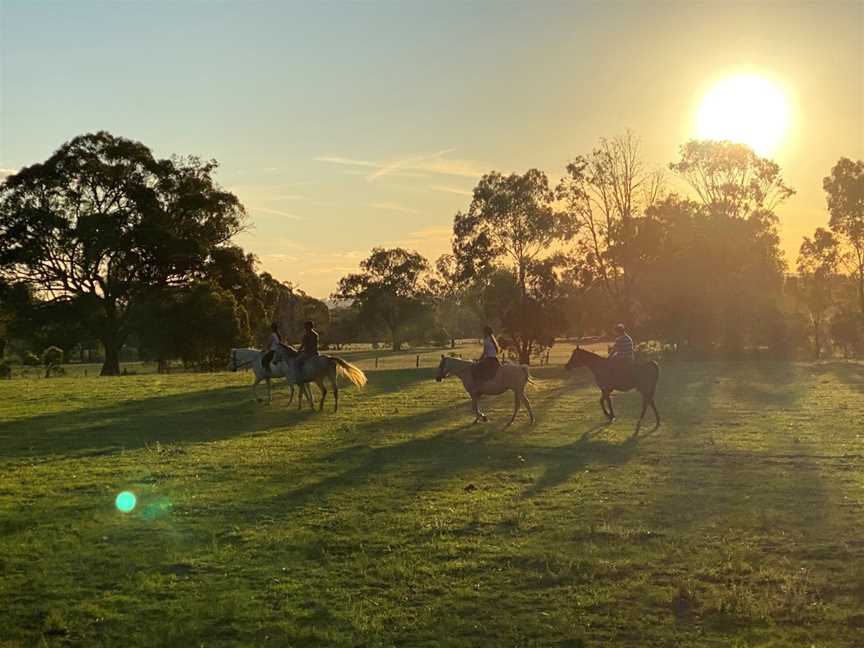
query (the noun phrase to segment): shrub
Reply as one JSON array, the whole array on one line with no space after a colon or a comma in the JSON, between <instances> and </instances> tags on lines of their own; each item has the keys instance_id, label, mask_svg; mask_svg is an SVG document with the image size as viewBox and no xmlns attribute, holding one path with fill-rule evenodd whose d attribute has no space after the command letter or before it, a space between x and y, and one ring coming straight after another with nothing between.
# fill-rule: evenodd
<instances>
[{"instance_id":1,"label":"shrub","mask_svg":"<svg viewBox=\"0 0 864 648\"><path fill-rule=\"evenodd\" d=\"M28 351L22 354L21 358L24 365L29 366L40 366L41 362L40 358L31 352Z\"/></svg>"},{"instance_id":2,"label":"shrub","mask_svg":"<svg viewBox=\"0 0 864 648\"><path fill-rule=\"evenodd\" d=\"M0 361L0 379L11 379L12 370L10 365L4 361Z\"/></svg>"},{"instance_id":3,"label":"shrub","mask_svg":"<svg viewBox=\"0 0 864 648\"><path fill-rule=\"evenodd\" d=\"M664 346L658 340L650 340L639 343L635 347L635 352L638 359L642 361L651 360L662 360L664 353Z\"/></svg>"}]
</instances>

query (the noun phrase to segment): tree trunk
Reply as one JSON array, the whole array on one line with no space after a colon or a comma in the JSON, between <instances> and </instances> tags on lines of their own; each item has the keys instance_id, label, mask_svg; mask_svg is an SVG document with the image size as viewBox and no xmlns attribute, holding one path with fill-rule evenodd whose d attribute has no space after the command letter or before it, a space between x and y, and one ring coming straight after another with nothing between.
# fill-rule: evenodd
<instances>
[{"instance_id":1,"label":"tree trunk","mask_svg":"<svg viewBox=\"0 0 864 648\"><path fill-rule=\"evenodd\" d=\"M455 349L456 348L456 344L455 337L452 337L451 335L450 343L450 347L451 349Z\"/></svg>"},{"instance_id":2,"label":"tree trunk","mask_svg":"<svg viewBox=\"0 0 864 648\"><path fill-rule=\"evenodd\" d=\"M821 350L822 346L820 336L820 326L818 320L814 322L813 328L814 332L814 343L815 359L818 360L821 358Z\"/></svg>"},{"instance_id":3,"label":"tree trunk","mask_svg":"<svg viewBox=\"0 0 864 648\"><path fill-rule=\"evenodd\" d=\"M862 317L864 317L864 265L859 267L858 278L858 288L859 304L861 312Z\"/></svg>"},{"instance_id":4,"label":"tree trunk","mask_svg":"<svg viewBox=\"0 0 864 648\"><path fill-rule=\"evenodd\" d=\"M520 262L519 269L520 309L519 334L519 339L516 341L520 364L530 365L530 351L525 332L527 327L527 299L526 270L524 262Z\"/></svg>"},{"instance_id":5,"label":"tree trunk","mask_svg":"<svg viewBox=\"0 0 864 648\"><path fill-rule=\"evenodd\" d=\"M103 341L105 348L105 359L102 366L100 376L116 376L120 375L120 371L119 356L122 343L118 343L113 340L108 341Z\"/></svg>"}]
</instances>

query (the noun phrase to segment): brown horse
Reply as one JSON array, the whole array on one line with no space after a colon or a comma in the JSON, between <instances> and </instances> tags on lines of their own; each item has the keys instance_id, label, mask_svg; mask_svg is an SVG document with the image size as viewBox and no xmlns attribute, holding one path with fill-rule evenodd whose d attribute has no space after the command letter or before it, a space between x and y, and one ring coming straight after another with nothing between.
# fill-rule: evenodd
<instances>
[{"instance_id":1,"label":"brown horse","mask_svg":"<svg viewBox=\"0 0 864 648\"><path fill-rule=\"evenodd\" d=\"M642 395L642 411L634 433L639 432L647 407L651 406L656 418L655 431L660 425L660 418L654 400L655 389L659 378L659 365L653 361L638 363L623 363L617 360L602 357L589 351L576 347L564 368L570 370L577 367L587 366L594 377L595 382L602 392L600 403L604 413L610 422L615 419L611 398L612 391L628 391L635 388ZM606 408L607 402L609 407L608 412Z\"/></svg>"},{"instance_id":2,"label":"brown horse","mask_svg":"<svg viewBox=\"0 0 864 648\"><path fill-rule=\"evenodd\" d=\"M487 415L479 410L479 400L482 395L497 395L511 389L514 393L515 399L514 410L508 425L512 424L522 404L528 409L531 423L535 423L535 417L529 401L525 393L526 386L532 383L528 367L524 365L517 365L505 364L499 367L495 376L489 380L478 384L474 378L473 367L473 362L451 357L446 357L442 355L435 381L440 382L450 374L460 378L472 401L472 405L475 415L475 423L488 420Z\"/></svg>"}]
</instances>

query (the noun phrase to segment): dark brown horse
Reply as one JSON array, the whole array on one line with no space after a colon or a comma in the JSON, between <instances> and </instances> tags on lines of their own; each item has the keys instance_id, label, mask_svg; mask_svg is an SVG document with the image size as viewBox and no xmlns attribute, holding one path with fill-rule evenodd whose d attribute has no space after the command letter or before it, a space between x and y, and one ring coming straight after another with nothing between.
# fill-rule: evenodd
<instances>
[{"instance_id":1,"label":"dark brown horse","mask_svg":"<svg viewBox=\"0 0 864 648\"><path fill-rule=\"evenodd\" d=\"M659 365L654 361L634 363L602 357L589 351L576 347L564 368L568 370L583 366L588 367L594 377L595 382L602 392L600 403L604 413L610 422L615 419L611 398L612 391L628 391L635 388L642 395L642 411L635 431L638 435L647 407L650 405L655 415L656 422L654 430L660 426L660 417L654 402L654 395L659 376ZM608 412L606 406L607 402L609 407Z\"/></svg>"}]
</instances>

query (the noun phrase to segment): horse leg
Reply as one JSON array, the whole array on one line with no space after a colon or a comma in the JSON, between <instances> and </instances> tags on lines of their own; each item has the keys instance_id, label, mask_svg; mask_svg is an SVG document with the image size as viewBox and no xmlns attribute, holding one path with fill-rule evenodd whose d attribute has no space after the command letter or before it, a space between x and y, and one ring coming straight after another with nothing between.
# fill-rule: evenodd
<instances>
[{"instance_id":1,"label":"horse leg","mask_svg":"<svg viewBox=\"0 0 864 648\"><path fill-rule=\"evenodd\" d=\"M293 402L294 394L294 385L289 383L289 396L287 405L288 404L289 405Z\"/></svg>"},{"instance_id":2,"label":"horse leg","mask_svg":"<svg viewBox=\"0 0 864 648\"><path fill-rule=\"evenodd\" d=\"M604 415L609 420L611 416L606 408L606 400L607 396L606 392L602 392L600 402Z\"/></svg>"},{"instance_id":3,"label":"horse leg","mask_svg":"<svg viewBox=\"0 0 864 648\"><path fill-rule=\"evenodd\" d=\"M475 424L481 421L486 421L487 417L480 411L479 406L479 396L473 395L472 393L471 397L472 401L472 406L475 413L475 418L474 422Z\"/></svg>"},{"instance_id":4,"label":"horse leg","mask_svg":"<svg viewBox=\"0 0 864 648\"><path fill-rule=\"evenodd\" d=\"M655 431L660 425L660 417L654 402L653 393L650 401L650 405L654 413L656 422L654 429Z\"/></svg>"},{"instance_id":5,"label":"horse leg","mask_svg":"<svg viewBox=\"0 0 864 648\"><path fill-rule=\"evenodd\" d=\"M330 377L334 398L334 413L338 411L338 383L336 374L334 369Z\"/></svg>"},{"instance_id":6,"label":"horse leg","mask_svg":"<svg viewBox=\"0 0 864 648\"><path fill-rule=\"evenodd\" d=\"M513 414L510 420L505 427L509 427L514 421L519 410L521 403L522 398L518 391L514 390L515 401Z\"/></svg>"},{"instance_id":7,"label":"horse leg","mask_svg":"<svg viewBox=\"0 0 864 648\"><path fill-rule=\"evenodd\" d=\"M642 393L642 408L640 416L637 422L635 431L633 435L638 435L648 404L648 398L646 394Z\"/></svg>"},{"instance_id":8,"label":"horse leg","mask_svg":"<svg viewBox=\"0 0 864 648\"><path fill-rule=\"evenodd\" d=\"M611 392L608 392L606 396L607 404L608 402L609 410L610 422L614 421L616 417L614 412L613 405L611 398Z\"/></svg>"},{"instance_id":9,"label":"horse leg","mask_svg":"<svg viewBox=\"0 0 864 648\"><path fill-rule=\"evenodd\" d=\"M269 376L267 379L266 377L267 391L267 404L270 405L272 404L272 395L271 382Z\"/></svg>"},{"instance_id":10,"label":"horse leg","mask_svg":"<svg viewBox=\"0 0 864 648\"><path fill-rule=\"evenodd\" d=\"M311 409L314 409L314 398L313 394L311 390L311 383L304 383L306 391L307 398Z\"/></svg>"},{"instance_id":11,"label":"horse leg","mask_svg":"<svg viewBox=\"0 0 864 648\"><path fill-rule=\"evenodd\" d=\"M532 426L536 421L531 405L526 395L523 390L521 397L524 404L528 410Z\"/></svg>"},{"instance_id":12,"label":"horse leg","mask_svg":"<svg viewBox=\"0 0 864 648\"><path fill-rule=\"evenodd\" d=\"M319 406L319 412L323 410L325 399L327 394L327 390L322 377L316 380L316 383L321 391L321 400Z\"/></svg>"}]
</instances>

